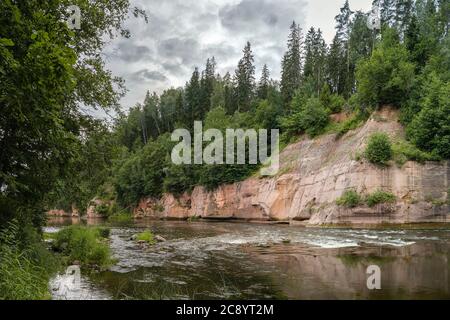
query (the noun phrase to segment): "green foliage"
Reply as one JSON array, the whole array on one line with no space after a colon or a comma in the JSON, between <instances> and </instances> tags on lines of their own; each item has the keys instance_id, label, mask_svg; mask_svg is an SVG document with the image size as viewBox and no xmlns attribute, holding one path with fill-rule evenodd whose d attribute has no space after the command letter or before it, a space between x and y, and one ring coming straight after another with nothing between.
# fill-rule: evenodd
<instances>
[{"instance_id":1,"label":"green foliage","mask_svg":"<svg viewBox=\"0 0 450 320\"><path fill-rule=\"evenodd\" d=\"M372 207L378 204L390 203L394 203L396 201L396 197L392 193L383 191L382 190L378 190L373 193L368 195L367 194L366 200L367 206Z\"/></svg>"},{"instance_id":2,"label":"green foliage","mask_svg":"<svg viewBox=\"0 0 450 320\"><path fill-rule=\"evenodd\" d=\"M362 203L362 199L360 195L354 190L348 190L344 192L344 193L341 197L336 200L336 203L340 206L344 206L349 208L353 208L361 204Z\"/></svg>"},{"instance_id":3,"label":"green foliage","mask_svg":"<svg viewBox=\"0 0 450 320\"><path fill-rule=\"evenodd\" d=\"M450 102L449 98L450 94L450 81L445 83L434 74L429 77L429 83L424 87L425 92L420 103L421 107L421 111L415 116L407 128L407 135L410 141L423 150L432 153L435 157L450 158Z\"/></svg>"},{"instance_id":4,"label":"green foliage","mask_svg":"<svg viewBox=\"0 0 450 320\"><path fill-rule=\"evenodd\" d=\"M409 62L409 55L407 50L403 44L401 44L395 30L391 29L387 29L383 34L383 40L376 48L369 59L364 60L358 65L356 73L358 99L363 108L374 107L378 107L384 105L393 105L399 107L405 102L409 95L414 82L415 74L414 75L415 67L413 63Z\"/></svg>"},{"instance_id":5,"label":"green foliage","mask_svg":"<svg viewBox=\"0 0 450 320\"><path fill-rule=\"evenodd\" d=\"M104 238L110 234L104 229L93 228L74 225L65 228L58 232L52 245L55 250L62 253L65 256L72 262L76 261L80 262L82 266L90 266L95 265L101 267L107 267L112 263L111 254L109 246L105 241Z\"/></svg>"},{"instance_id":6,"label":"green foliage","mask_svg":"<svg viewBox=\"0 0 450 320\"><path fill-rule=\"evenodd\" d=\"M138 234L136 238L137 241L144 241L149 244L155 244L156 242L155 238L154 240L154 235L151 231L147 230L143 232Z\"/></svg>"},{"instance_id":7,"label":"green foliage","mask_svg":"<svg viewBox=\"0 0 450 320\"><path fill-rule=\"evenodd\" d=\"M341 96L337 94L332 94L328 85L329 84L325 84L322 89L320 93L319 98L322 104L328 111L328 112L332 114L341 112L343 107L345 103L345 99Z\"/></svg>"},{"instance_id":8,"label":"green foliage","mask_svg":"<svg viewBox=\"0 0 450 320\"><path fill-rule=\"evenodd\" d=\"M392 146L393 154L393 158L396 163L401 166L408 161L415 161L420 163L424 163L426 161L436 161L440 159L434 156L429 153L422 151L412 144L406 141L401 140L395 142Z\"/></svg>"},{"instance_id":9,"label":"green foliage","mask_svg":"<svg viewBox=\"0 0 450 320\"><path fill-rule=\"evenodd\" d=\"M318 98L309 98L303 106L302 97L296 96L294 99L292 109L295 111L290 115L281 119L280 119L281 127L289 133L293 134L306 133L311 136L315 136L321 133L328 123L329 121L329 115Z\"/></svg>"},{"instance_id":10,"label":"green foliage","mask_svg":"<svg viewBox=\"0 0 450 320\"><path fill-rule=\"evenodd\" d=\"M166 135L158 137L157 141L150 141L137 153L131 155L130 158L124 160L117 164L114 181L117 192L119 202L122 206L127 207L131 205L136 205L140 199L146 196L158 197L162 194L163 188L164 169L166 165L166 159L169 155L171 145Z\"/></svg>"},{"instance_id":11,"label":"green foliage","mask_svg":"<svg viewBox=\"0 0 450 320\"><path fill-rule=\"evenodd\" d=\"M370 136L365 152L365 156L371 163L379 165L386 165L388 161L392 159L393 154L391 141L388 135L384 133L375 133Z\"/></svg>"},{"instance_id":12,"label":"green foliage","mask_svg":"<svg viewBox=\"0 0 450 320\"><path fill-rule=\"evenodd\" d=\"M57 270L59 266L59 262L44 246L39 240L29 244L25 244L22 235L16 219L12 221L0 233L0 300L35 300L48 299L51 297L48 288L48 282L50 278ZM35 232L32 228L29 232Z\"/></svg>"},{"instance_id":13,"label":"green foliage","mask_svg":"<svg viewBox=\"0 0 450 320\"><path fill-rule=\"evenodd\" d=\"M366 118L361 112L356 112L351 115L348 119L338 125L338 127L337 131L339 136L343 136L345 134L349 131L353 130L359 127L365 122Z\"/></svg>"}]
</instances>

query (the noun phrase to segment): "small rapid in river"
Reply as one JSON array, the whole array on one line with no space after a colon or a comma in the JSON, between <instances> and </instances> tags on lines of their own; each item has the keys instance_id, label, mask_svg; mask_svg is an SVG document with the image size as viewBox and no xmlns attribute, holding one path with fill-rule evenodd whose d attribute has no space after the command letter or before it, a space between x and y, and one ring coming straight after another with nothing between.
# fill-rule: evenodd
<instances>
[{"instance_id":1,"label":"small rapid in river","mask_svg":"<svg viewBox=\"0 0 450 320\"><path fill-rule=\"evenodd\" d=\"M450 299L450 228L445 227L421 229L373 229L307 228L278 225L268 225L222 222L201 222L147 221L141 220L127 226L112 226L110 245L117 263L107 271L81 275L80 291L60 290L67 287L67 275L58 275L51 284L55 299L284 299L328 299L441 298ZM130 238L145 229L149 229L168 240L144 249ZM382 273L382 289L373 291L366 288L367 266L379 265ZM54 232L58 230L60 223L51 221L45 231Z\"/></svg>"}]
</instances>

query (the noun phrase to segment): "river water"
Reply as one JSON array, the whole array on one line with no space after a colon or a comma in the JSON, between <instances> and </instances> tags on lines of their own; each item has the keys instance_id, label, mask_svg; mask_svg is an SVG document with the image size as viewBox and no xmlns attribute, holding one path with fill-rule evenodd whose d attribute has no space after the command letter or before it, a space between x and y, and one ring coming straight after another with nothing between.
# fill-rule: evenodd
<instances>
[{"instance_id":1,"label":"river water","mask_svg":"<svg viewBox=\"0 0 450 320\"><path fill-rule=\"evenodd\" d=\"M107 271L100 272L82 273L80 287L75 294L66 291L62 297L56 289L66 280L65 275L60 275L51 281L55 299L433 299L450 299L450 226L426 226L410 228L356 229L334 228L307 228L284 225L251 224L227 222L212 222L152 221L140 220L126 226L111 226L110 246L117 263ZM144 249L130 239L133 235L147 229L164 237L167 241ZM372 265L379 266L381 273L381 290L369 290L367 286L367 268ZM46 231L56 231L63 225L80 221L54 220L49 222ZM103 225L102 221L88 222Z\"/></svg>"}]
</instances>

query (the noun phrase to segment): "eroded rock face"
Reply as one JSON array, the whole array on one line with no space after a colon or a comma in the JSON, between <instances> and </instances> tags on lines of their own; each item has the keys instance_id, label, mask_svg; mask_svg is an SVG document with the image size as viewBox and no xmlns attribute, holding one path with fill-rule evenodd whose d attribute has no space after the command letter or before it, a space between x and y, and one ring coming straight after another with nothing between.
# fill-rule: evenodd
<instances>
[{"instance_id":1,"label":"eroded rock face","mask_svg":"<svg viewBox=\"0 0 450 320\"><path fill-rule=\"evenodd\" d=\"M67 212L63 210L54 209L47 212L47 216L52 217L64 217L64 218L68 217L72 217L76 218L80 217L79 210L74 206L72 206L71 212Z\"/></svg>"},{"instance_id":2,"label":"eroded rock face","mask_svg":"<svg viewBox=\"0 0 450 320\"><path fill-rule=\"evenodd\" d=\"M362 152L371 133L379 131L385 132L394 137L402 137L403 130L397 119L396 112L386 109L374 115L363 127L347 133L342 138L334 134L314 139L305 139L287 147L280 155L280 175L269 178L251 178L239 183L221 186L216 191L208 192L202 187L196 187L190 195L185 194L178 199L171 195L166 194L162 199L143 199L135 211L135 217L171 218L184 219L197 216L202 218L259 220L302 221L314 225L344 223L399 223L422 222L450 222L449 207L447 203L450 175L450 167L448 162L428 162L424 164L409 161L400 168L395 163L382 169L363 160L357 161L357 154ZM385 205L381 204L371 208L364 206L350 209L336 206L336 200L348 189L354 189L361 193L370 193L379 189L392 192L398 200L395 204Z\"/></svg>"}]
</instances>

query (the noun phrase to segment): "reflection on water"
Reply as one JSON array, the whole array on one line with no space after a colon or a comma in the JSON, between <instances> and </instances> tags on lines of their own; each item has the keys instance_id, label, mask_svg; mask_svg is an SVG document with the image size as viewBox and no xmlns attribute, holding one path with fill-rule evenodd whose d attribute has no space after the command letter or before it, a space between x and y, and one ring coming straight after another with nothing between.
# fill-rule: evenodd
<instances>
[{"instance_id":1,"label":"reflection on water","mask_svg":"<svg viewBox=\"0 0 450 320\"><path fill-rule=\"evenodd\" d=\"M109 271L82 276L86 290L91 291L93 297L121 299L271 299L391 299L450 298L450 259L450 228L418 229L326 229L237 223L138 221L131 225L114 227L111 232L111 247L117 262ZM131 240L131 236L145 228L149 229L169 240L144 250ZM381 290L368 290L366 285L367 277L366 270L369 265L378 265L381 269ZM68 221L51 221L49 226L57 226ZM103 223L97 220L94 224Z\"/></svg>"}]
</instances>

